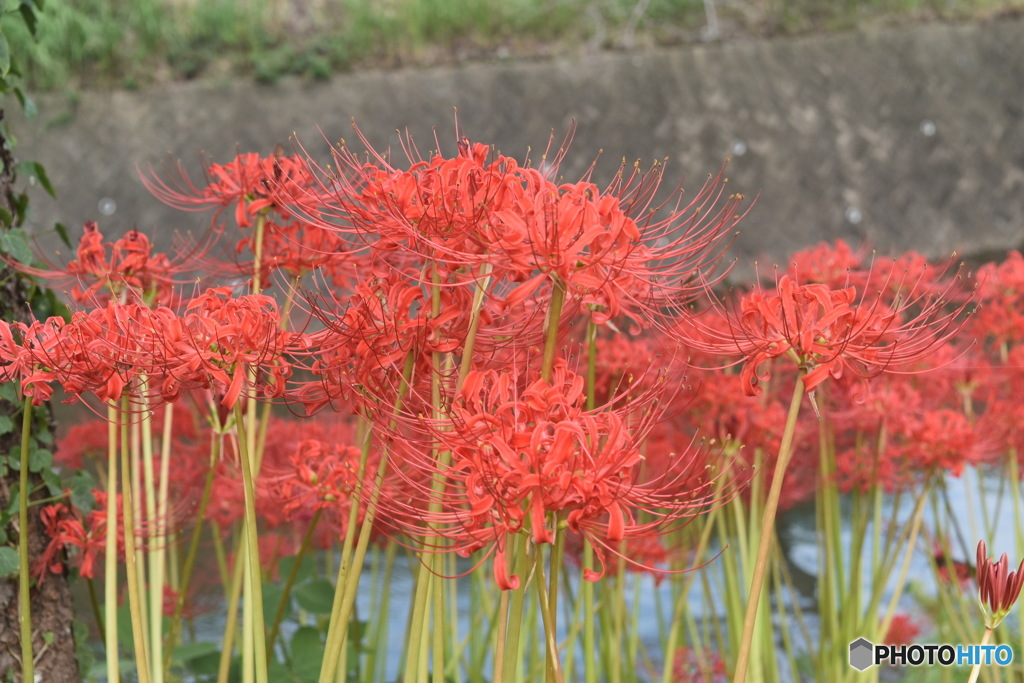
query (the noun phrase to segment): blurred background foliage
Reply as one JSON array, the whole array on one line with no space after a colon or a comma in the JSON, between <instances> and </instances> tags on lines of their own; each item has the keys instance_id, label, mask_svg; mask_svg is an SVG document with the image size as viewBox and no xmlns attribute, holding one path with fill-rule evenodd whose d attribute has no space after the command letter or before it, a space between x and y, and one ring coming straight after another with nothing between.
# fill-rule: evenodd
<instances>
[{"instance_id":1,"label":"blurred background foliage","mask_svg":"<svg viewBox=\"0 0 1024 683\"><path fill-rule=\"evenodd\" d=\"M46 17L25 76L31 90L89 87L131 88L177 79L245 77L268 83L289 74L319 79L354 68L449 64L468 60L577 54L581 51L670 45L707 40L846 30L868 25L911 21L983 18L1024 11L1024 0L135 0L46 0ZM27 50L31 38L22 24L2 27L14 51Z\"/></svg>"}]
</instances>

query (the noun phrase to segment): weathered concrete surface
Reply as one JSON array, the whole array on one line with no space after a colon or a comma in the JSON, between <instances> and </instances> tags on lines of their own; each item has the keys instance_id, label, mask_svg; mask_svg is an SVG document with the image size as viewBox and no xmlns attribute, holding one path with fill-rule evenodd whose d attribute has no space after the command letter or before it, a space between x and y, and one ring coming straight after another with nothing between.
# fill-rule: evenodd
<instances>
[{"instance_id":1,"label":"weathered concrete surface","mask_svg":"<svg viewBox=\"0 0 1024 683\"><path fill-rule=\"evenodd\" d=\"M113 233L130 227L166 231L198 225L199 217L167 209L148 195L137 178L136 165L159 164L168 152L197 168L200 150L216 161L230 160L236 150L268 152L279 142L287 145L293 130L314 157L327 162L327 147L317 126L330 138L352 138L352 116L375 144L397 143L396 129L410 127L424 152L433 146L432 125L449 152L454 149L454 106L465 133L511 154L544 147L551 129L562 135L574 118L579 126L565 175L579 174L601 148L605 150L597 177L607 179L619 160L670 158L668 178L673 185L684 173L692 190L731 155L730 183L734 190L761 197L743 227L739 245L746 255L782 259L789 250L834 237L869 238L878 249L916 248L936 257L956 249L967 253L1021 246L1024 228L1024 21L1008 19L965 25L933 25L780 41L749 41L646 52L589 54L555 61L474 64L465 67L351 74L323 83L287 82L274 86L183 83L143 92L85 92L73 105L60 94L38 98L40 113L36 124L13 123L20 136L19 156L44 162L59 192L59 202L36 199L33 211L41 229L60 219L76 234L83 220L96 218ZM97 211L101 197L116 201L116 213L106 218Z\"/></svg>"}]
</instances>

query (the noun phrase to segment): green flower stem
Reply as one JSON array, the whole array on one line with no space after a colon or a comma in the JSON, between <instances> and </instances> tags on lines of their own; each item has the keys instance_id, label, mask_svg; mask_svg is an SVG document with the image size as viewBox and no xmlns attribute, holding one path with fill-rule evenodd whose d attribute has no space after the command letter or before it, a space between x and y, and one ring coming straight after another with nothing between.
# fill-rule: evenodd
<instances>
[{"instance_id":1,"label":"green flower stem","mask_svg":"<svg viewBox=\"0 0 1024 683\"><path fill-rule=\"evenodd\" d=\"M129 397L125 395L122 399L122 409L118 417L121 421L121 464L122 486L122 506L124 523L125 555L125 565L128 589L128 599L131 618L135 661L139 683L150 683L148 643L145 638L145 626L142 613L139 577L139 569L137 565L137 550L135 541L134 504L132 492L132 480L129 429L128 421L130 413Z\"/></svg>"},{"instance_id":2,"label":"green flower stem","mask_svg":"<svg viewBox=\"0 0 1024 683\"><path fill-rule=\"evenodd\" d=\"M19 617L23 681L34 681L34 652L32 640L31 599L30 591L29 535L28 503L29 495L29 461L31 437L32 407L32 397L26 396L23 403L23 419L19 479L19 535L18 547L19 561Z\"/></svg>"},{"instance_id":3,"label":"green flower stem","mask_svg":"<svg viewBox=\"0 0 1024 683\"><path fill-rule=\"evenodd\" d=\"M494 664L493 679L494 683L502 683L506 656L507 632L510 600L509 599L509 591L502 590L499 600L498 611L498 620L494 650Z\"/></svg>"},{"instance_id":4,"label":"green flower stem","mask_svg":"<svg viewBox=\"0 0 1024 683\"><path fill-rule=\"evenodd\" d=\"M353 555L349 556L357 524L359 508L354 497L350 512L338 575L319 683L332 683L339 671L339 662L345 654L344 646L352 610L358 588L359 578L371 535L381 488L388 464L388 450L383 449L374 474L374 480ZM415 359L411 353L405 359L401 382L392 411L395 415L400 411L405 395L408 390ZM358 477L359 487L363 485L373 431L368 428L363 441Z\"/></svg>"},{"instance_id":5,"label":"green flower stem","mask_svg":"<svg viewBox=\"0 0 1024 683\"><path fill-rule=\"evenodd\" d=\"M878 632L882 636L887 632L896 612L903 590L907 583L906 581L917 540L923 522L923 503L924 497L922 496L913 515L909 539L905 547L907 548L897 582L884 619ZM926 483L925 490L929 488Z\"/></svg>"},{"instance_id":6,"label":"green flower stem","mask_svg":"<svg viewBox=\"0 0 1024 683\"><path fill-rule=\"evenodd\" d=\"M228 589L225 627L217 680L218 683L228 683L234 640L237 629L238 606L243 586L243 580L244 562L242 561L241 546L242 539L238 538L235 543L234 558L234 563L231 574L231 580Z\"/></svg>"},{"instance_id":7,"label":"green flower stem","mask_svg":"<svg viewBox=\"0 0 1024 683\"><path fill-rule=\"evenodd\" d=\"M459 621L456 617L450 621L449 635L451 639L450 644L452 653L444 668L445 677L452 679L453 683L463 683L463 672L460 665L465 647L465 643L460 643L459 636ZM458 597L454 582L447 589L448 599L448 615L458 615ZM445 576L454 576L458 574L456 556L448 552L444 557L447 563Z\"/></svg>"},{"instance_id":8,"label":"green flower stem","mask_svg":"<svg viewBox=\"0 0 1024 683\"><path fill-rule=\"evenodd\" d=\"M797 421L804 392L804 386L801 378L797 378L787 418L769 494L765 502L765 509L744 620L734 679L734 683L745 683L755 625L771 542L774 537L773 533L777 509L786 469L792 453L792 447Z\"/></svg>"},{"instance_id":9,"label":"green flower stem","mask_svg":"<svg viewBox=\"0 0 1024 683\"><path fill-rule=\"evenodd\" d=\"M504 651L505 655L501 679L508 683L514 683L520 659L520 636L523 630L523 617L526 589L529 578L530 561L527 549L527 539L517 534L509 545L510 556L514 563L513 573L519 577L521 583L517 589L511 591L508 607L507 632L499 632L499 639L504 638ZM499 680L496 675L495 683Z\"/></svg>"},{"instance_id":10,"label":"green flower stem","mask_svg":"<svg viewBox=\"0 0 1024 683\"><path fill-rule=\"evenodd\" d=\"M146 552L149 574L148 596L149 600L149 631L151 677L154 683L163 683L163 635L162 630L164 570L163 566L165 542L157 533L147 545ZM146 530L156 529L161 522L157 515L157 490L153 456L152 418L147 403L143 407L144 413L141 422L141 445L145 492L145 516L141 525ZM145 396L145 379L143 379L142 395ZM163 464L168 461L166 455L162 459ZM171 426L165 424L165 433Z\"/></svg>"},{"instance_id":11,"label":"green flower stem","mask_svg":"<svg viewBox=\"0 0 1024 683\"><path fill-rule=\"evenodd\" d=\"M347 590L347 583L353 579L349 576L351 567L356 578L359 574L360 568L352 562L352 555L356 540L359 505L357 497L353 496L337 574L331 614L329 621L325 652L320 674L320 683L332 683L339 669L339 659L345 652L344 643L346 639L349 615L343 613L344 597ZM362 487L372 439L372 433L368 425L361 437L361 455L356 486ZM383 477L379 464L375 479ZM363 527L367 525L364 515ZM364 531L360 526L359 535Z\"/></svg>"},{"instance_id":12,"label":"green flower stem","mask_svg":"<svg viewBox=\"0 0 1024 683\"><path fill-rule=\"evenodd\" d=\"M393 569L397 552L398 544L389 542L385 551L384 568L380 581L381 591L377 600L372 603L378 606L374 638L374 647L371 647L367 655L366 670L366 680L370 683L375 683L378 679L377 664L386 653L388 642L388 618L390 614L390 593L392 582ZM383 668L380 672L383 676Z\"/></svg>"},{"instance_id":13,"label":"green flower stem","mask_svg":"<svg viewBox=\"0 0 1024 683\"><path fill-rule=\"evenodd\" d=\"M581 584L584 618L583 636L584 670L584 677L585 683L597 683L600 666L598 660L594 655L596 646L595 637L596 633L594 583L584 579ZM593 569L594 563L594 549L589 540L585 540L584 545L582 565L583 569Z\"/></svg>"},{"instance_id":14,"label":"green flower stem","mask_svg":"<svg viewBox=\"0 0 1024 683\"><path fill-rule=\"evenodd\" d=\"M583 650L585 659L584 672L585 683L597 683L599 667L597 658L593 656L595 645L595 616L594 583L583 579L581 586L584 616L583 638L584 644ZM591 318L588 322L586 333L587 345L587 363L586 402L587 410L593 410L596 406L596 345L597 327ZM589 540L584 539L582 568L593 570L594 562L594 550ZM569 648L571 652L576 648Z\"/></svg>"},{"instance_id":15,"label":"green flower stem","mask_svg":"<svg viewBox=\"0 0 1024 683\"><path fill-rule=\"evenodd\" d=\"M119 671L117 605L118 600L117 579L118 555L118 516L116 508L118 460L118 441L117 410L114 404L110 403L107 410L108 438L107 496L106 517L104 596L105 622L107 627L105 631L105 649L108 681L115 682L120 680Z\"/></svg>"},{"instance_id":16,"label":"green flower stem","mask_svg":"<svg viewBox=\"0 0 1024 683\"><path fill-rule=\"evenodd\" d=\"M981 661L976 661L972 668L968 683L976 683L980 674L981 668ZM988 645L995 630L987 626L980 644L982 646Z\"/></svg>"},{"instance_id":17,"label":"green flower stem","mask_svg":"<svg viewBox=\"0 0 1024 683\"><path fill-rule=\"evenodd\" d=\"M541 376L543 380L550 383L557 347L558 330L566 293L565 286L560 280L555 279L552 286L552 293L548 311L548 317L546 323L546 337L543 355Z\"/></svg>"},{"instance_id":18,"label":"green flower stem","mask_svg":"<svg viewBox=\"0 0 1024 683\"><path fill-rule=\"evenodd\" d=\"M697 573L692 571L686 578L678 594L674 608L672 621L664 651L665 663L662 674L662 683L672 683L674 654L678 646L679 624L684 615L688 602L688 597ZM706 551L715 522L721 508L715 507L704 519L703 526L694 555L694 564L699 566Z\"/></svg>"},{"instance_id":19,"label":"green flower stem","mask_svg":"<svg viewBox=\"0 0 1024 683\"><path fill-rule=\"evenodd\" d=\"M445 619L445 593L448 584L443 578L445 554L441 552L435 552L432 558L436 575L432 578L433 588L432 598L433 604L433 623L431 629L433 640L433 658L432 675L433 683L445 683L446 660L445 655L445 625L451 622Z\"/></svg>"},{"instance_id":20,"label":"green flower stem","mask_svg":"<svg viewBox=\"0 0 1024 683\"><path fill-rule=\"evenodd\" d=\"M265 625L263 611L263 601L257 527L255 511L255 494L254 475L244 419L240 404L236 403L234 410L242 470L243 488L245 503L245 521L243 526L245 535L245 554L249 563L249 579L252 585L251 599L244 605L246 612L252 615L256 683L267 683L267 663Z\"/></svg>"},{"instance_id":21,"label":"green flower stem","mask_svg":"<svg viewBox=\"0 0 1024 683\"><path fill-rule=\"evenodd\" d=\"M212 443L211 458L205 479L203 491L196 514L196 518L182 572L174 612L171 620L170 631L164 661L165 677L170 665L172 656L181 632L182 618L187 596L203 530L206 511L211 498L216 463L219 458L221 440L215 436Z\"/></svg>"},{"instance_id":22,"label":"green flower stem","mask_svg":"<svg viewBox=\"0 0 1024 683\"><path fill-rule=\"evenodd\" d=\"M543 552L541 547L537 546L534 553L535 583L537 590L539 607L544 627L547 657L545 680L549 683L563 683L563 678L559 658L555 632L556 624L554 616L553 602L549 600L549 594L545 578Z\"/></svg>"},{"instance_id":23,"label":"green flower stem","mask_svg":"<svg viewBox=\"0 0 1024 683\"><path fill-rule=\"evenodd\" d=\"M133 520L133 528L139 531L135 547L136 576L140 598L139 605L139 612L141 616L142 638L147 644L147 652L151 654L149 628L149 610L146 554L145 550L146 542L138 543L139 539L144 540L144 531L148 529L142 507L145 496L138 493L145 492L143 485L143 468L141 452L142 447L141 428L141 421L130 423L130 462ZM129 415L127 407L123 415Z\"/></svg>"},{"instance_id":24,"label":"green flower stem","mask_svg":"<svg viewBox=\"0 0 1024 683\"><path fill-rule=\"evenodd\" d=\"M550 556L551 574L545 603L541 609L546 609L550 623L550 629L552 642L556 636L557 629L558 582L564 553L565 539L565 533L559 529L557 513L553 522L553 526L556 530L556 543L551 547ZM557 649L548 649L549 660L547 665L549 677L556 674L561 675Z\"/></svg>"},{"instance_id":25,"label":"green flower stem","mask_svg":"<svg viewBox=\"0 0 1024 683\"><path fill-rule=\"evenodd\" d=\"M290 593L298 575L302 561L311 547L313 536L322 515L322 509L318 508L310 522L298 552L294 559L291 569L285 581L281 598L273 620L271 629L267 641L267 650L272 652L280 630L280 626L289 603Z\"/></svg>"},{"instance_id":26,"label":"green flower stem","mask_svg":"<svg viewBox=\"0 0 1024 683\"><path fill-rule=\"evenodd\" d=\"M105 642L106 637L105 632L105 626L99 601L98 594L96 589L95 582L91 577L86 580L92 612L101 640Z\"/></svg>"}]
</instances>

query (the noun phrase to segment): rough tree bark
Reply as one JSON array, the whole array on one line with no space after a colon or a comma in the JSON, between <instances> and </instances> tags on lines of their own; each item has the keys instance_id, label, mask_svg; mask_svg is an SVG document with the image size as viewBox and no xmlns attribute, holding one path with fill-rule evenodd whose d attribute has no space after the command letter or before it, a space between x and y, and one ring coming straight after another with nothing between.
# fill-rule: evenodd
<instances>
[{"instance_id":1,"label":"rough tree bark","mask_svg":"<svg viewBox=\"0 0 1024 683\"><path fill-rule=\"evenodd\" d=\"M73 606L67 576L50 574L41 585L32 586L31 607L36 680L46 683L68 683L80 680L75 654ZM21 654L18 597L18 580L16 575L12 578L0 580L0 680L21 680ZM29 320L31 316L24 279L0 260L0 319ZM11 212L14 193L14 160L7 141L0 132L0 206ZM30 562L42 554L50 540L39 520L39 506L30 506L29 511L29 538ZM19 472L9 471L7 477L0 477L0 509L6 509L11 501L12 486L18 481ZM19 451L21 438L20 428L0 437L0 455ZM0 414L11 416L17 426L21 424L21 407L0 399ZM39 490L33 498L41 498L47 495L38 476L32 475L30 486ZM17 515L14 515L7 531L12 542L18 538ZM0 121L4 112L0 108Z\"/></svg>"}]
</instances>

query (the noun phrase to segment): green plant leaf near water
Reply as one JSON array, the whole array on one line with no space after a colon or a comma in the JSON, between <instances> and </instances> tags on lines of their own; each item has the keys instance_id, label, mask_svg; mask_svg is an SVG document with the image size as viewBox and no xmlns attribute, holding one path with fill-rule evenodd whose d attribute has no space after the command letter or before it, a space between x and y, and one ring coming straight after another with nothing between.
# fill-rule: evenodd
<instances>
[{"instance_id":1,"label":"green plant leaf near water","mask_svg":"<svg viewBox=\"0 0 1024 683\"><path fill-rule=\"evenodd\" d=\"M8 546L0 547L0 578L6 577L14 575L18 572L18 554L16 550Z\"/></svg>"},{"instance_id":2,"label":"green plant leaf near water","mask_svg":"<svg viewBox=\"0 0 1024 683\"><path fill-rule=\"evenodd\" d=\"M324 649L320 631L312 627L301 627L294 634L291 641L291 656L293 673L301 680L317 680L323 659Z\"/></svg>"},{"instance_id":3,"label":"green plant leaf near water","mask_svg":"<svg viewBox=\"0 0 1024 683\"><path fill-rule=\"evenodd\" d=\"M329 580L322 578L313 578L297 586L294 592L295 597L301 608L314 614L322 615L331 614L334 595L334 587Z\"/></svg>"}]
</instances>

